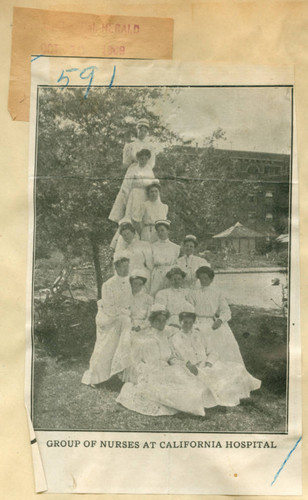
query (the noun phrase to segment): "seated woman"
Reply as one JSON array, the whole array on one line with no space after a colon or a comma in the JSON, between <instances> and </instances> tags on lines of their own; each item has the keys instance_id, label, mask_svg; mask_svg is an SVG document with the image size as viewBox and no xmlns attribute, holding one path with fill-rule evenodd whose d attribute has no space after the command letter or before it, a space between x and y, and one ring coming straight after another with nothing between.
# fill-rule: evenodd
<instances>
[{"instance_id":1,"label":"seated woman","mask_svg":"<svg viewBox=\"0 0 308 500\"><path fill-rule=\"evenodd\" d=\"M173 415L179 411L204 416L203 398L204 387L193 374L184 366L175 364L171 365L173 354L169 337L172 332L166 325L169 314L165 307L158 304L153 304L149 319L151 326L139 339L138 347L134 351L134 365L136 376L135 383L125 382L116 401L127 408L142 414L155 416L164 415Z\"/></svg>"},{"instance_id":2,"label":"seated woman","mask_svg":"<svg viewBox=\"0 0 308 500\"><path fill-rule=\"evenodd\" d=\"M150 292L152 296L155 296L158 291L167 287L168 285L168 281L165 274L176 264L180 251L180 246L170 241L169 238L170 221L162 219L155 222L155 228L158 236L158 240L152 244L153 268L151 276L151 283Z\"/></svg>"},{"instance_id":3,"label":"seated woman","mask_svg":"<svg viewBox=\"0 0 308 500\"><path fill-rule=\"evenodd\" d=\"M244 364L238 344L227 322L231 319L231 312L227 302L220 290L213 282L214 278L214 272L209 266L201 266L196 272L196 276L200 283L200 287L190 291L189 300L195 308L197 318L196 325L205 337L211 344L213 348L217 353L221 361L231 361Z\"/></svg>"},{"instance_id":4,"label":"seated woman","mask_svg":"<svg viewBox=\"0 0 308 500\"><path fill-rule=\"evenodd\" d=\"M189 288L195 288L197 282L196 273L195 275L197 269L202 266L206 266L211 267L209 263L204 259L194 254L196 251L198 244L196 236L192 235L187 235L184 239L183 243L183 247L184 255L178 258L177 264L186 274L184 281L184 287Z\"/></svg>"},{"instance_id":5,"label":"seated woman","mask_svg":"<svg viewBox=\"0 0 308 500\"><path fill-rule=\"evenodd\" d=\"M136 372L134 366L135 365L134 361L136 358L136 353L138 356L138 340L143 336L145 331L150 327L149 318L151 308L153 304L153 298L146 293L145 286L147 280L147 276L143 269L135 269L130 274L129 281L131 286L132 294L130 310L131 314L131 324L132 326L130 336L130 341L128 357L129 357L129 363L122 376L122 380L132 382L136 380Z\"/></svg>"},{"instance_id":6,"label":"seated woman","mask_svg":"<svg viewBox=\"0 0 308 500\"><path fill-rule=\"evenodd\" d=\"M160 219L167 219L168 205L162 203L160 197L160 183L158 179L154 179L146 188L147 199L140 208L140 211L138 219L134 215L133 223L137 229L137 230L140 235L141 240L152 243L158 240L157 233L155 229L155 222Z\"/></svg>"},{"instance_id":7,"label":"seated woman","mask_svg":"<svg viewBox=\"0 0 308 500\"><path fill-rule=\"evenodd\" d=\"M134 214L140 210L140 205L146 201L146 194L145 189L148 184L154 179L153 166L150 165L149 161L151 157L151 151L148 149L142 149L136 153L137 163L134 163L129 166L126 173L120 189L109 216L109 219L118 223L124 216L131 219Z\"/></svg>"},{"instance_id":8,"label":"seated woman","mask_svg":"<svg viewBox=\"0 0 308 500\"><path fill-rule=\"evenodd\" d=\"M179 326L179 313L184 310L190 305L188 301L189 290L183 288L183 281L185 278L185 273L178 267L174 267L166 273L166 276L169 281L170 287L162 290L158 291L155 297L155 302L164 305L169 312L170 316L168 320L169 325Z\"/></svg>"},{"instance_id":9,"label":"seated woman","mask_svg":"<svg viewBox=\"0 0 308 500\"><path fill-rule=\"evenodd\" d=\"M185 366L203 383L206 390L204 402L204 406L207 408L215 406L235 406L239 404L241 399L250 397L250 392L260 388L261 382L248 373L243 364L232 362L222 362L217 355L212 349L210 341L202 335L199 329L194 326L196 315L193 306L189 305L179 315L181 330L172 336L171 340L178 363L182 363Z\"/></svg>"},{"instance_id":10,"label":"seated woman","mask_svg":"<svg viewBox=\"0 0 308 500\"><path fill-rule=\"evenodd\" d=\"M152 296L148 295L145 289L145 285L147 281L147 276L146 272L142 269L134 269L130 274L129 280L130 282L132 292L131 313L132 331L138 332L150 326L148 319L153 302Z\"/></svg>"},{"instance_id":11,"label":"seated woman","mask_svg":"<svg viewBox=\"0 0 308 500\"><path fill-rule=\"evenodd\" d=\"M147 279L146 289L150 284L150 279L151 271L153 267L153 263L151 247L148 242L141 241L135 238L136 231L133 225L129 222L124 222L120 224L119 229L120 236L122 237L122 247L121 254L126 255L129 260L130 264L130 269L134 269L138 268L143 270ZM118 252L116 250L115 254L116 256Z\"/></svg>"}]
</instances>

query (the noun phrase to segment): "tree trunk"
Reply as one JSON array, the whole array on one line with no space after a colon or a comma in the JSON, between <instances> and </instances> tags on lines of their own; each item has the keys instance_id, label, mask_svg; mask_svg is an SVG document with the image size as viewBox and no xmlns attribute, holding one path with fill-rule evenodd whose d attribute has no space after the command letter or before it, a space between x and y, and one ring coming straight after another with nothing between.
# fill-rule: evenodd
<instances>
[{"instance_id":1,"label":"tree trunk","mask_svg":"<svg viewBox=\"0 0 308 500\"><path fill-rule=\"evenodd\" d=\"M98 301L101 297L101 290L103 282L99 255L99 245L94 237L91 234L90 238L92 247L93 255L93 260L95 269L97 288L97 295Z\"/></svg>"}]
</instances>

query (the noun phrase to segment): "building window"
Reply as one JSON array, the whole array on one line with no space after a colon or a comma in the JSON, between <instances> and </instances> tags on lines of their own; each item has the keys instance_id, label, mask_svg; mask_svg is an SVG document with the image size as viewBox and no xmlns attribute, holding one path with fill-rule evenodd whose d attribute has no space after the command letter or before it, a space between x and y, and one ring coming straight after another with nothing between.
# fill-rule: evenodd
<instances>
[{"instance_id":1,"label":"building window","mask_svg":"<svg viewBox=\"0 0 308 500\"><path fill-rule=\"evenodd\" d=\"M259 170L257 166L249 166L247 170L247 174L250 176L258 176L259 172Z\"/></svg>"}]
</instances>

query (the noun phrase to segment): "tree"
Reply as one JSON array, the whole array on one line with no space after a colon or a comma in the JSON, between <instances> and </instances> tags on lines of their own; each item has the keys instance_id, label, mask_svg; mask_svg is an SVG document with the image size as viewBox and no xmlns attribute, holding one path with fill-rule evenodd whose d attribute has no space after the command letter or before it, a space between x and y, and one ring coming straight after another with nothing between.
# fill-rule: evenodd
<instances>
[{"instance_id":1,"label":"tree","mask_svg":"<svg viewBox=\"0 0 308 500\"><path fill-rule=\"evenodd\" d=\"M135 134L135 123L140 117L149 118L151 125L151 134L157 137L159 142L169 144L176 139L175 135L164 127L159 116L153 112L151 104L161 96L162 89L134 88L100 87L92 88L86 100L82 88L43 88L39 90L38 109L38 127L36 173L36 256L45 255L52 248L59 248L68 259L73 255L92 253L96 275L99 298L102 282L102 274L99 256L99 245L109 243L115 231L114 224L107 220L109 213L125 173L122 168L122 150L127 138Z\"/></svg>"},{"instance_id":2,"label":"tree","mask_svg":"<svg viewBox=\"0 0 308 500\"><path fill-rule=\"evenodd\" d=\"M214 234L224 230L238 221L248 225L247 200L248 195L258 194L259 183L247 178L238 178L235 171L232 167L228 151L218 150L213 147L213 140L217 139L217 133L223 133L220 129L213 133L212 137L206 138L207 147L200 149L190 147L186 148L176 146L164 151L157 159L158 178L164 178L162 194L163 199L169 203L169 216L173 222L173 237L180 242L184 235L189 232L195 234L200 241L206 241Z\"/></svg>"},{"instance_id":3,"label":"tree","mask_svg":"<svg viewBox=\"0 0 308 500\"><path fill-rule=\"evenodd\" d=\"M202 241L238 222L247 223L247 196L258 193L258 184L253 179L237 178L227 151L217 150L216 145L226 137L221 127L199 141L203 148L187 145L163 123L159 110L166 99L170 100L176 93L176 89L116 87L93 87L85 100L83 88L67 88L63 90L58 88L40 88L39 95L36 176L36 257L47 255L51 248L60 249L68 259L75 255L92 255L96 276L98 297L102 286L102 272L98 249L103 245L107 247L116 230L115 224L107 219L125 173L122 167L122 153L124 145L136 132L135 124L140 117L148 118L151 124L151 134L163 148L156 161L155 174L162 182L162 200L169 205L169 217L172 222L172 239L180 243L185 233L193 233Z\"/></svg>"}]
</instances>

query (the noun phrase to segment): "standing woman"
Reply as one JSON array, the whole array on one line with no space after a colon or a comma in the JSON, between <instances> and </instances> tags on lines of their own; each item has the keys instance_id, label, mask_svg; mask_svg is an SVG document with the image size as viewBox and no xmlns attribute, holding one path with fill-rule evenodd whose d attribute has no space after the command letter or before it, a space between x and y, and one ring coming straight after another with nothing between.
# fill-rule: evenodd
<instances>
[{"instance_id":1,"label":"standing woman","mask_svg":"<svg viewBox=\"0 0 308 500\"><path fill-rule=\"evenodd\" d=\"M130 314L131 298L131 289L128 276L129 266L129 259L124 255L118 254L114 259L115 275L105 282L102 287L102 297L98 302L98 312L96 318L96 341L93 353L90 360L89 368L84 374L82 380L83 384L94 386L107 380L113 375L122 371L127 368L129 360L127 353L129 342L131 326Z\"/></svg>"},{"instance_id":2,"label":"standing woman","mask_svg":"<svg viewBox=\"0 0 308 500\"><path fill-rule=\"evenodd\" d=\"M137 136L134 141L125 144L123 151L123 166L127 169L131 164L137 162L136 153L142 149L146 148L151 151L151 156L150 165L153 170L155 163L155 148L153 143L149 138L149 121L144 118L137 121Z\"/></svg>"},{"instance_id":3,"label":"standing woman","mask_svg":"<svg viewBox=\"0 0 308 500\"><path fill-rule=\"evenodd\" d=\"M149 123L147 119L140 119L137 123L137 138L132 142L125 144L123 152L123 165L126 170L126 174L109 216L109 220L113 221L118 223L124 216L129 193L128 190L130 186L128 181L131 176L129 171L131 166L138 162L137 153L145 149L149 151L148 167L152 172L155 165L155 145L148 139ZM153 173L152 177L154 177Z\"/></svg>"},{"instance_id":4,"label":"standing woman","mask_svg":"<svg viewBox=\"0 0 308 500\"><path fill-rule=\"evenodd\" d=\"M136 162L130 165L127 171L109 216L110 220L117 223L125 216L132 218L134 212L140 210L141 204L146 201L146 197L145 188L154 178L153 170L150 164L151 154L151 150L143 148L136 153Z\"/></svg>"},{"instance_id":5,"label":"standing woman","mask_svg":"<svg viewBox=\"0 0 308 500\"><path fill-rule=\"evenodd\" d=\"M123 225L124 224L128 224L131 226L132 224L130 219L123 218L119 223L119 225L116 233L110 245L113 250L114 248L114 253L116 254L120 252L120 253L127 248L127 241L126 243L120 233L120 229ZM140 240L140 238L137 232L138 231L135 231L134 240Z\"/></svg>"},{"instance_id":6,"label":"standing woman","mask_svg":"<svg viewBox=\"0 0 308 500\"><path fill-rule=\"evenodd\" d=\"M205 337L206 341L210 342L213 349L218 355L221 362L230 361L244 364L238 344L231 329L228 324L231 318L231 312L228 303L219 288L213 283L214 277L214 272L209 266L201 266L196 272L196 276L200 283L200 287L190 291L189 300L194 305L197 318L196 325L202 332Z\"/></svg>"},{"instance_id":7,"label":"standing woman","mask_svg":"<svg viewBox=\"0 0 308 500\"><path fill-rule=\"evenodd\" d=\"M180 251L180 246L170 241L169 238L170 221L161 219L155 222L155 228L158 236L158 240L152 244L153 268L151 276L151 281L150 292L152 296L155 296L158 291L167 287L168 285L168 281L165 274L176 264Z\"/></svg>"},{"instance_id":8,"label":"standing woman","mask_svg":"<svg viewBox=\"0 0 308 500\"><path fill-rule=\"evenodd\" d=\"M133 222L137 230L140 235L141 240L146 241L152 243L158 240L157 233L155 227L155 223L157 220L166 219L168 212L168 205L162 203L160 197L160 183L158 179L154 179L146 188L147 199L144 203L141 208L139 220L134 220Z\"/></svg>"},{"instance_id":9,"label":"standing woman","mask_svg":"<svg viewBox=\"0 0 308 500\"><path fill-rule=\"evenodd\" d=\"M210 264L204 259L194 254L196 251L198 244L196 236L192 235L188 235L184 237L183 246L184 255L179 258L177 263L180 268L186 273L184 280L184 287L189 288L194 288L197 282L196 271L199 267L204 266L210 267Z\"/></svg>"},{"instance_id":10,"label":"standing woman","mask_svg":"<svg viewBox=\"0 0 308 500\"><path fill-rule=\"evenodd\" d=\"M130 264L130 269L142 269L147 280L148 289L152 269L153 267L153 261L151 247L149 243L135 239L136 231L133 225L129 222L122 222L119 227L119 232L122 237L121 254L126 256L129 260ZM116 251L114 255L116 256L118 252Z\"/></svg>"},{"instance_id":11,"label":"standing woman","mask_svg":"<svg viewBox=\"0 0 308 500\"><path fill-rule=\"evenodd\" d=\"M148 149L142 149L136 153L137 163L132 164L129 168L125 177L127 184L127 189L128 197L125 212L125 218L129 218L132 222L140 220L144 204L147 199L147 195L146 190L147 186L153 182L154 176L153 170L149 163L151 156L151 151Z\"/></svg>"}]
</instances>

